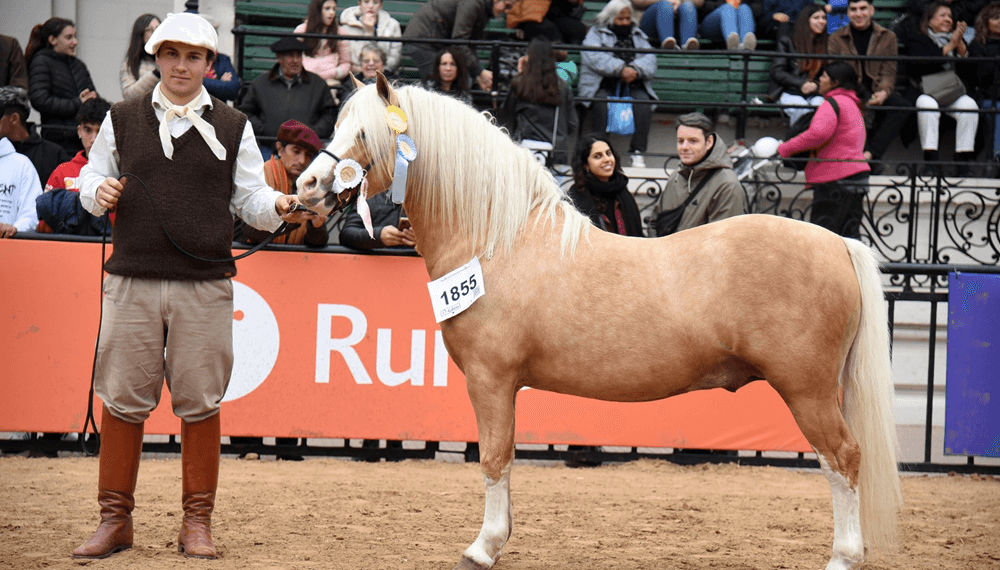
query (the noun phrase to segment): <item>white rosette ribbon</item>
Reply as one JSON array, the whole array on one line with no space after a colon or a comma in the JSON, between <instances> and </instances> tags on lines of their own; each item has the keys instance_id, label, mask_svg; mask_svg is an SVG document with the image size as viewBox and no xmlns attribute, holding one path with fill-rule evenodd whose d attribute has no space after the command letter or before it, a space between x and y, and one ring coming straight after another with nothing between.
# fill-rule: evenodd
<instances>
[{"instance_id":1,"label":"white rosette ribbon","mask_svg":"<svg viewBox=\"0 0 1000 570\"><path fill-rule=\"evenodd\" d=\"M400 204L404 202L406 189L408 164L416 157L417 151L414 141L408 136L404 134L399 134L396 139L397 153L396 152L393 180L390 189L391 198L395 204Z\"/></svg>"},{"instance_id":2,"label":"white rosette ribbon","mask_svg":"<svg viewBox=\"0 0 1000 570\"><path fill-rule=\"evenodd\" d=\"M338 195L344 191L356 187L364 178L364 171L359 163L352 159L343 159L337 163L334 172L334 189Z\"/></svg>"}]
</instances>

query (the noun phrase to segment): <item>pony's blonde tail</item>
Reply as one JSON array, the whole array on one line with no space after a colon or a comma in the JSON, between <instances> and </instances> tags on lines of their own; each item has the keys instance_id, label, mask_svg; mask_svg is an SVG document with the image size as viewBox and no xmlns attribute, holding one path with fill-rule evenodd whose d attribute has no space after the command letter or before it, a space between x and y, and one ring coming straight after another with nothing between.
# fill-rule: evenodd
<instances>
[{"instance_id":1,"label":"pony's blonde tail","mask_svg":"<svg viewBox=\"0 0 1000 570\"><path fill-rule=\"evenodd\" d=\"M891 373L889 338L881 279L876 258L867 246L855 239L844 239L854 266L861 293L861 316L858 333L848 355L843 375L845 419L850 430L862 450L858 485L859 489L861 524L864 543L870 551L888 553L897 537L898 513L903 504L898 472L896 427L893 415L894 389Z\"/></svg>"}]
</instances>

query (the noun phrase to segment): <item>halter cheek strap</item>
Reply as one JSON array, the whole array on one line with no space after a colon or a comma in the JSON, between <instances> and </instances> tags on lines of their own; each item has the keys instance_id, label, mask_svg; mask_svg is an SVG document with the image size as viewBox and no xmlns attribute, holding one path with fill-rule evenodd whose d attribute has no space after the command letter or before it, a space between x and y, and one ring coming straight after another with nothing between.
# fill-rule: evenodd
<instances>
[{"instance_id":1,"label":"halter cheek strap","mask_svg":"<svg viewBox=\"0 0 1000 570\"><path fill-rule=\"evenodd\" d=\"M337 162L341 162L343 159L325 149L322 149L318 152L321 154L325 154L333 158ZM370 169L373 163L369 162L370 163L363 168L366 172Z\"/></svg>"}]
</instances>

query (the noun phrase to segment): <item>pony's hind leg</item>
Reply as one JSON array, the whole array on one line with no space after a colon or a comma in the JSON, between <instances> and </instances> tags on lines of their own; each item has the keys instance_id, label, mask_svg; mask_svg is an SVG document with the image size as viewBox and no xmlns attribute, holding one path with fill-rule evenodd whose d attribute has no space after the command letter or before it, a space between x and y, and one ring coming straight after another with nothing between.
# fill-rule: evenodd
<instances>
[{"instance_id":1,"label":"pony's hind leg","mask_svg":"<svg viewBox=\"0 0 1000 570\"><path fill-rule=\"evenodd\" d=\"M832 470L824 455L817 451L818 456L821 467L829 482L831 487L834 517L834 535L833 554L825 570L852 570L860 566L864 557L864 552L860 521L860 502L856 486L851 486L843 475Z\"/></svg>"},{"instance_id":2,"label":"pony's hind leg","mask_svg":"<svg viewBox=\"0 0 1000 570\"><path fill-rule=\"evenodd\" d=\"M834 536L832 556L826 570L854 570L860 566L864 557L864 548L860 520L860 504L857 484L861 455L860 448L848 429L835 397L817 398L811 396L799 401L788 402L799 427L817 454L821 467L831 486L834 515Z\"/></svg>"},{"instance_id":3,"label":"pony's hind leg","mask_svg":"<svg viewBox=\"0 0 1000 570\"><path fill-rule=\"evenodd\" d=\"M467 548L455 570L487 570L493 566L512 532L512 507L510 495L510 475L514 454L514 384L500 386L493 384L486 386L478 384L473 380L474 374L467 375L469 394L476 414L480 443L480 461L486 487L485 508L483 525L476 541Z\"/></svg>"}]
</instances>

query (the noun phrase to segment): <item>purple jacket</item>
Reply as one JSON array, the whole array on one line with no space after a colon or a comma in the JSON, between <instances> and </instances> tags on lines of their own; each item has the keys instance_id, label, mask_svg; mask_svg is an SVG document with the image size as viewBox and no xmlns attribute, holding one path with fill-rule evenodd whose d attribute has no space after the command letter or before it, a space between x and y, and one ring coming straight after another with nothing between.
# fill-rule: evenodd
<instances>
[{"instance_id":1,"label":"purple jacket","mask_svg":"<svg viewBox=\"0 0 1000 570\"><path fill-rule=\"evenodd\" d=\"M801 134L781 144L778 148L778 153L784 158L806 150L817 150L816 158L830 160L839 160L844 162L831 162L816 161L810 162L805 168L806 181L810 184L823 183L838 180L863 172L870 171L868 164L864 161L863 151L866 138L865 124L860 108L860 100L854 91L841 88L834 88L825 95L836 99L840 112L838 117L829 102L824 101L817 110L807 130Z\"/></svg>"}]
</instances>

